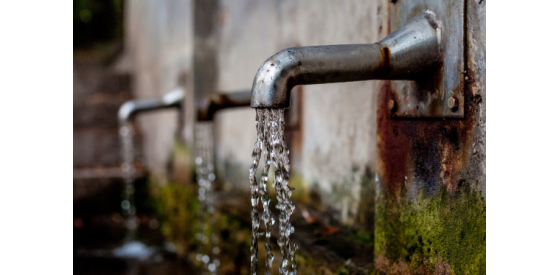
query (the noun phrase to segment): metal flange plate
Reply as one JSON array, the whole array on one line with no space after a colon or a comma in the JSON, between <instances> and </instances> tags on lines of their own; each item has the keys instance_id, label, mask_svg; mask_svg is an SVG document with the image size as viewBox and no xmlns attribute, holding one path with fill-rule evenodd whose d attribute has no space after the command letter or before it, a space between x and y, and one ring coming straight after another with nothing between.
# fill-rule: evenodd
<instances>
[{"instance_id":1,"label":"metal flange plate","mask_svg":"<svg viewBox=\"0 0 560 275\"><path fill-rule=\"evenodd\" d=\"M404 25L411 19L422 11L427 9L435 13L442 27L442 63L435 71L416 81L390 81L395 101L391 105L393 117L412 118L464 118L464 84L465 80L464 69L465 56L464 39L465 6L464 1L446 0L399 0L390 5L391 20L390 25L391 30L396 30Z\"/></svg>"}]
</instances>

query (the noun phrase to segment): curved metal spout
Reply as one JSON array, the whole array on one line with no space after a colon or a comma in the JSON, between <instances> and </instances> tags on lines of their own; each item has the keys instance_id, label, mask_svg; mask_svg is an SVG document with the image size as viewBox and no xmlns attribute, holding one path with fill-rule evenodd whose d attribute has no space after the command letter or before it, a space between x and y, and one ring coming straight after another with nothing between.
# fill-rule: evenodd
<instances>
[{"instance_id":1,"label":"curved metal spout","mask_svg":"<svg viewBox=\"0 0 560 275\"><path fill-rule=\"evenodd\" d=\"M130 100L122 104L118 112L118 118L121 123L128 121L135 115L140 112L144 112L167 108L180 107L182 104L184 97L184 91L182 87L176 87L170 91L165 94L162 98L156 99Z\"/></svg>"},{"instance_id":2,"label":"curved metal spout","mask_svg":"<svg viewBox=\"0 0 560 275\"><path fill-rule=\"evenodd\" d=\"M240 91L236 92L226 93L219 92L208 96L200 101L198 106L197 113L197 121L201 122L204 121L210 121L214 119L214 114L220 110L229 108L242 107L246 107L250 106L251 100L251 91L250 90L246 91Z\"/></svg>"},{"instance_id":3,"label":"curved metal spout","mask_svg":"<svg viewBox=\"0 0 560 275\"><path fill-rule=\"evenodd\" d=\"M259 69L254 79L252 90L251 107L256 108L290 108L290 92L293 86L379 79L394 80L414 80L441 61L441 28L434 13L430 11L423 11L404 26L377 43L373 44L355 44L301 47L284 49L268 59Z\"/></svg>"}]
</instances>

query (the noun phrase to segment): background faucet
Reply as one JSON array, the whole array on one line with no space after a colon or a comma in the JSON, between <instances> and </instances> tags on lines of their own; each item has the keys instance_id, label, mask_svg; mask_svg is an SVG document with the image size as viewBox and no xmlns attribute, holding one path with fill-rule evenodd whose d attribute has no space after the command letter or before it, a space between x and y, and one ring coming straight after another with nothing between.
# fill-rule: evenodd
<instances>
[{"instance_id":1,"label":"background faucet","mask_svg":"<svg viewBox=\"0 0 560 275\"><path fill-rule=\"evenodd\" d=\"M184 97L184 89L181 87L176 87L171 90L165 94L162 98L147 99L135 100L130 100L122 104L118 112L118 118L120 123L124 123L131 120L133 116L140 112L144 112L163 109L170 108L181 108Z\"/></svg>"}]
</instances>

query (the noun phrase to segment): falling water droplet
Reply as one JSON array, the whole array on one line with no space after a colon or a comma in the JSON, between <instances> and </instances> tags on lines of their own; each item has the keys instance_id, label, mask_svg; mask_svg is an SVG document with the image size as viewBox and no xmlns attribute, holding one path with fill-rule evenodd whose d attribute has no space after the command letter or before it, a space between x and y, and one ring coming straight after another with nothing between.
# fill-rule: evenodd
<instances>
[{"instance_id":1,"label":"falling water droplet","mask_svg":"<svg viewBox=\"0 0 560 275\"><path fill-rule=\"evenodd\" d=\"M123 200L121 203L121 205L122 209L127 210L131 209L130 208L130 202L127 200Z\"/></svg>"}]
</instances>

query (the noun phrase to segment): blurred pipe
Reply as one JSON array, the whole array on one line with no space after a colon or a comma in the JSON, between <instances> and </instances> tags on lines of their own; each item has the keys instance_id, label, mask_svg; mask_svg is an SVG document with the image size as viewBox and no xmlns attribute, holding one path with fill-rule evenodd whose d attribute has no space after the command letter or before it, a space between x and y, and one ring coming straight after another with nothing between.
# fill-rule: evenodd
<instances>
[{"instance_id":1,"label":"blurred pipe","mask_svg":"<svg viewBox=\"0 0 560 275\"><path fill-rule=\"evenodd\" d=\"M241 91L226 93L222 92L218 92L210 95L200 101L198 105L197 112L197 121L201 122L206 121L212 121L216 112L224 109L240 107L249 107L251 100L251 90Z\"/></svg>"},{"instance_id":2,"label":"blurred pipe","mask_svg":"<svg viewBox=\"0 0 560 275\"><path fill-rule=\"evenodd\" d=\"M156 99L130 100L122 104L118 112L118 117L120 124L125 123L129 121L137 114L142 112L146 112L170 108L181 108L185 95L183 87L176 87L171 90L165 94L162 98Z\"/></svg>"}]
</instances>

